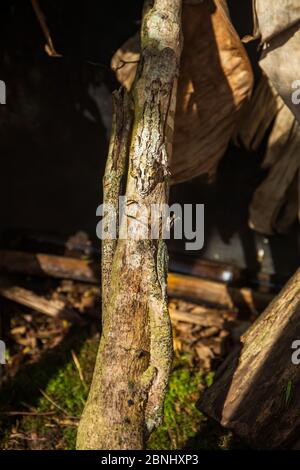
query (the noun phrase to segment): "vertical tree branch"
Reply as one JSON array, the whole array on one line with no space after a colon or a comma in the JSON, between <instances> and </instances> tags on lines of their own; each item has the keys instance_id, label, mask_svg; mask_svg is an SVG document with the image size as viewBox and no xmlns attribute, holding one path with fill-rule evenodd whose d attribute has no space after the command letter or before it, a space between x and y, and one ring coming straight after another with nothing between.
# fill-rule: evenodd
<instances>
[{"instance_id":1,"label":"vertical tree branch","mask_svg":"<svg viewBox=\"0 0 300 470\"><path fill-rule=\"evenodd\" d=\"M130 108L130 100L126 90L122 88L113 94L113 118L110 142L103 183L103 202L107 212L104 214L103 223L102 252L101 261L102 283L102 310L105 312L109 297L111 272L113 258L117 242L117 238L110 238L109 232L112 226L115 225L117 235L119 218L119 197L123 192L122 185L125 186L126 165L128 165L128 155L131 131L132 127L132 111ZM108 238L104 237L108 234Z\"/></svg>"},{"instance_id":2,"label":"vertical tree branch","mask_svg":"<svg viewBox=\"0 0 300 470\"><path fill-rule=\"evenodd\" d=\"M133 124L131 130L130 119L130 102L123 100L124 111L122 120L116 113L104 183L105 200L114 205L121 190L121 174L125 173L124 163L120 163L117 172L115 167L116 157L120 156L119 162L125 162L130 139L130 144L126 193L127 202L125 214L122 219L117 241L105 241L103 245L103 330L92 383L87 403L79 426L77 443L78 449L140 449L144 447L146 435L162 422L163 405L172 359L172 342L170 322L167 305L166 281L167 275L167 251L163 239L151 239L150 219L143 216L150 214L151 204L162 205L168 200L169 161L171 157L177 82L181 49L181 0L156 0L146 2L143 14L141 37L142 52L131 94L133 109ZM122 123L118 131L118 122Z\"/></svg>"}]
</instances>

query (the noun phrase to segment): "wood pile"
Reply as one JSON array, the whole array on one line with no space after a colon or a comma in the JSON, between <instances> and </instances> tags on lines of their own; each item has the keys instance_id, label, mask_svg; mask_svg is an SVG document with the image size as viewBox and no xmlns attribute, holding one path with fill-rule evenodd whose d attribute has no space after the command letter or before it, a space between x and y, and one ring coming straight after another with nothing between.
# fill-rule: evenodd
<instances>
[{"instance_id":1,"label":"wood pile","mask_svg":"<svg viewBox=\"0 0 300 470\"><path fill-rule=\"evenodd\" d=\"M253 288L240 286L245 280L245 272L231 265L203 260L173 252L170 265L171 269L168 280L169 308L173 329L174 350L186 354L192 363L204 370L209 370L217 365L229 352L233 344L237 342L240 336L272 299L274 295L272 291L259 291ZM25 316L41 314L56 322L67 322L79 326L93 322L99 323L101 317L100 269L95 256L97 250L79 236L67 242L40 234L19 234L17 242L12 244L15 249L0 250L0 297L11 305L18 305ZM30 242L32 247L49 247L50 254L24 251L24 246Z\"/></svg>"}]
</instances>

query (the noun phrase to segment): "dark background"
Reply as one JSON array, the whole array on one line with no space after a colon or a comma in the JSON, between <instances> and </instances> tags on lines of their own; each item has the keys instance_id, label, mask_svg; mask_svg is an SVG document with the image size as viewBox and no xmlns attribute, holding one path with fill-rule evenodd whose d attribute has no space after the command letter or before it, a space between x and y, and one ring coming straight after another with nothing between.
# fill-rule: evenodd
<instances>
[{"instance_id":1,"label":"dark background","mask_svg":"<svg viewBox=\"0 0 300 470\"><path fill-rule=\"evenodd\" d=\"M50 58L44 51L45 40L29 0L8 1L2 0L0 6L0 78L7 83L7 104L0 106L0 150L1 160L0 183L0 231L3 245L7 238L8 229L34 229L68 235L84 229L94 241L97 221L96 208L102 199L102 179L107 150L111 115L111 91L119 87L110 68L111 57L121 44L139 28L143 1L99 1L41 0L40 5L45 13L55 46L63 58ZM261 180L260 164L264 151L264 145L255 156L230 146L220 165L215 181L209 184L204 177L172 188L170 201L205 203L205 247L197 256L226 261L255 270L261 269L257 261L257 249L262 248L267 252L262 267L264 271L291 274L299 264L299 240L297 227L287 236L266 237L254 233L247 228L248 206L253 192ZM229 4L233 22L241 37L252 32L251 1L229 0ZM255 77L259 76L257 43L247 46L254 67Z\"/></svg>"}]
</instances>

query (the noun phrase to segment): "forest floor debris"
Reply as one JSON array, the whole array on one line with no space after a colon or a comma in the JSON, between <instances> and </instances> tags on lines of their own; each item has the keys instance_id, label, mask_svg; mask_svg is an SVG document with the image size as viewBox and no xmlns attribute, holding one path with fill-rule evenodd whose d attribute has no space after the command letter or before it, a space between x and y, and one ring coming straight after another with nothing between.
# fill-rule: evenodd
<instances>
[{"instance_id":1,"label":"forest floor debris","mask_svg":"<svg viewBox=\"0 0 300 470\"><path fill-rule=\"evenodd\" d=\"M1 449L74 449L77 425L85 402L92 374L100 333L100 314L99 322L87 319L82 328L63 319L52 318L1 298L2 335L6 338L7 365L2 366L0 409ZM215 370L249 322L238 317L238 312L214 309L177 299L170 299L170 309L173 325L174 353L174 364L165 405L164 423L151 436L148 443L148 449L181 449L186 448L225 449L243 446L231 433L203 416L196 408L196 403L207 386L212 384ZM100 311L99 289L93 286L73 281L34 280L35 288L48 299L62 301L82 314L84 319L87 308L91 312Z\"/></svg>"}]
</instances>

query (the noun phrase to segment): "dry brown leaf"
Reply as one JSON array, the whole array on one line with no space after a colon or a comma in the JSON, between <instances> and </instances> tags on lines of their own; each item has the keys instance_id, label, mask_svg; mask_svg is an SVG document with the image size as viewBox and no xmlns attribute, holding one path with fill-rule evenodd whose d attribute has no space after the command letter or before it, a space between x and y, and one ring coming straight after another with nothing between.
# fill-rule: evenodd
<instances>
[{"instance_id":1,"label":"dry brown leaf","mask_svg":"<svg viewBox=\"0 0 300 470\"><path fill-rule=\"evenodd\" d=\"M299 0L283 0L279 1L269 0L254 0L254 10L262 40L264 47L262 57L260 61L261 66L286 104L291 110L300 122L300 107L292 100L293 84L300 76L299 50L300 46L300 5Z\"/></svg>"},{"instance_id":2,"label":"dry brown leaf","mask_svg":"<svg viewBox=\"0 0 300 470\"><path fill-rule=\"evenodd\" d=\"M171 162L172 184L188 180L202 174L214 175L220 159L225 152L237 123L239 110L249 97L252 91L253 77L251 66L243 46L229 19L226 0L217 0L210 6L205 2L194 5L183 4L183 26L184 44L181 61L178 90L174 138L174 152ZM134 78L138 59L139 44L138 35L126 42L112 59L112 65L120 82L129 89Z\"/></svg>"}]
</instances>

